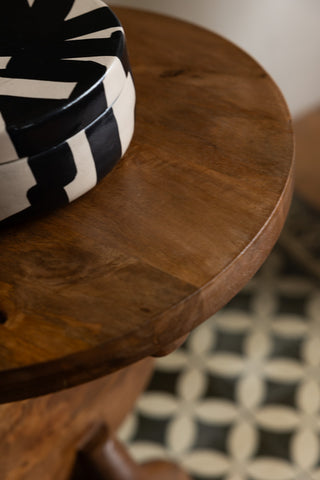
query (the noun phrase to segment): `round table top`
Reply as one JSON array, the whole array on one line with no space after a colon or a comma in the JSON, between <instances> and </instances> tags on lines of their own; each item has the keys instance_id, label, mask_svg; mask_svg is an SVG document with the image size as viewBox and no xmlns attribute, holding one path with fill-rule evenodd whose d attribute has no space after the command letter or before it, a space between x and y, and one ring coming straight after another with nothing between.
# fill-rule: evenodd
<instances>
[{"instance_id":1,"label":"round table top","mask_svg":"<svg viewBox=\"0 0 320 480\"><path fill-rule=\"evenodd\" d=\"M278 88L260 66L240 49L215 34L183 22L141 11L115 9L125 27L137 90L136 133L128 153L113 172L88 194L64 209L17 224L3 224L0 233L0 402L6 402L52 392L96 378L150 355L161 355L172 344L226 304L250 278L264 261L277 239L286 217L292 193L293 137L290 116Z\"/></svg>"}]
</instances>

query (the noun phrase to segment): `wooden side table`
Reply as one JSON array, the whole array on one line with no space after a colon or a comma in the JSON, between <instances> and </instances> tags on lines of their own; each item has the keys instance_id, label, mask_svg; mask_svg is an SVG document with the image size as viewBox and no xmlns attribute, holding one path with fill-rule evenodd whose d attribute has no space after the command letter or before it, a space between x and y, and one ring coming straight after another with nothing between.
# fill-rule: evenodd
<instances>
[{"instance_id":1,"label":"wooden side table","mask_svg":"<svg viewBox=\"0 0 320 480\"><path fill-rule=\"evenodd\" d=\"M156 463L139 470L112 441L109 432L113 432L130 409L150 374L152 367L151 357L164 355L175 349L189 332L228 302L260 267L276 241L286 217L292 193L293 136L288 110L276 86L259 65L236 47L218 36L180 21L140 11L117 9L127 33L138 98L136 135L129 152L114 171L91 192L66 208L43 217L2 225L0 233L0 434L0 468L2 480L53 480L85 477L130 480L187 478L174 467ZM77 449L83 451L77 464L83 467L74 470ZM110 439L105 448L100 447L108 434Z\"/></svg>"}]
</instances>

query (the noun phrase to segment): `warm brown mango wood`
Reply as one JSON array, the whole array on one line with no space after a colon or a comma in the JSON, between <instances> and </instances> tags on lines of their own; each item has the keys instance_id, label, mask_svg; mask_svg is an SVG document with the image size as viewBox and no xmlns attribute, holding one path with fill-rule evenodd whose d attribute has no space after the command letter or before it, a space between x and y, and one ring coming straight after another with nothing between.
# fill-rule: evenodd
<instances>
[{"instance_id":1,"label":"warm brown mango wood","mask_svg":"<svg viewBox=\"0 0 320 480\"><path fill-rule=\"evenodd\" d=\"M167 353L168 348L228 302L260 267L278 238L288 210L292 189L293 137L289 113L276 85L257 63L229 42L209 32L173 19L133 10L116 9L126 29L137 92L137 120L135 137L129 152L114 171L91 192L65 209L18 225L4 225L0 233L0 309L6 322L0 326L0 402L7 402L56 391L100 377L148 356Z\"/></svg>"},{"instance_id":2,"label":"warm brown mango wood","mask_svg":"<svg viewBox=\"0 0 320 480\"><path fill-rule=\"evenodd\" d=\"M150 376L153 368L153 359L146 359L125 369L89 383L49 395L0 406L0 480L75 480L78 470L76 462L77 456L77 450L81 450L83 444L92 432L99 431L106 424L111 434L117 429L127 413L132 409L138 395L145 387L146 382ZM125 468L126 464L124 460L118 463L120 472ZM83 480L96 480L93 475L89 475ZM122 480L127 480L126 477L118 477Z\"/></svg>"},{"instance_id":3,"label":"warm brown mango wood","mask_svg":"<svg viewBox=\"0 0 320 480\"><path fill-rule=\"evenodd\" d=\"M93 430L87 441L79 450L76 466L73 471L73 475L70 480L164 480L191 480L189 476L181 470L176 465L163 461L155 461L139 466L133 461L124 448L111 434L105 426L99 426Z\"/></svg>"},{"instance_id":4,"label":"warm brown mango wood","mask_svg":"<svg viewBox=\"0 0 320 480\"><path fill-rule=\"evenodd\" d=\"M298 194L310 205L314 208L320 211L320 106L318 108L298 118L295 123L297 152L296 173L296 189Z\"/></svg>"}]
</instances>

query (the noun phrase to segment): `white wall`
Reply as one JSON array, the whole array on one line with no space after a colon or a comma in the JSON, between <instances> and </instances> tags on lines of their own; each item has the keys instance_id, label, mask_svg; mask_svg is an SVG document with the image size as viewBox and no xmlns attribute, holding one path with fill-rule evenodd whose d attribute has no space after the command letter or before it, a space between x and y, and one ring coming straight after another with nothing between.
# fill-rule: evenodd
<instances>
[{"instance_id":1,"label":"white wall","mask_svg":"<svg viewBox=\"0 0 320 480\"><path fill-rule=\"evenodd\" d=\"M142 8L182 18L204 26L228 38L244 49L259 61L273 77L283 91L293 115L297 115L320 103L320 0L114 0L110 0L109 5L124 5L138 8Z\"/></svg>"}]
</instances>

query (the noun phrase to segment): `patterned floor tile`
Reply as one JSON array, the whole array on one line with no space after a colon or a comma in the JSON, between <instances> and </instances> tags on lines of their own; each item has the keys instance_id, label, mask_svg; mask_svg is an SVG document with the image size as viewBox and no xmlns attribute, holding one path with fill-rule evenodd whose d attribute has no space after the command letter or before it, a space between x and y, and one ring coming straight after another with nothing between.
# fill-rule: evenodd
<instances>
[{"instance_id":1,"label":"patterned floor tile","mask_svg":"<svg viewBox=\"0 0 320 480\"><path fill-rule=\"evenodd\" d=\"M320 284L300 262L295 263L291 252L280 242L263 267L242 292L217 314L193 332L183 347L169 356L157 361L155 374L147 390L139 400L133 413L120 430L119 435L138 462L157 458L168 458L181 464L195 480L320 480Z\"/></svg>"}]
</instances>

